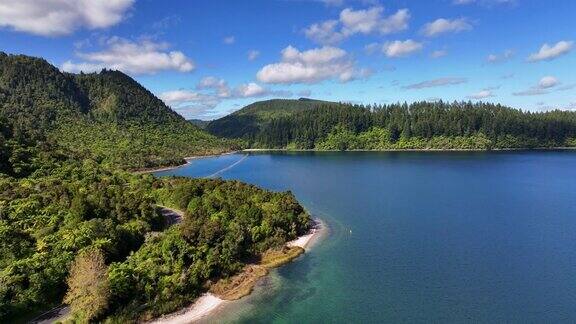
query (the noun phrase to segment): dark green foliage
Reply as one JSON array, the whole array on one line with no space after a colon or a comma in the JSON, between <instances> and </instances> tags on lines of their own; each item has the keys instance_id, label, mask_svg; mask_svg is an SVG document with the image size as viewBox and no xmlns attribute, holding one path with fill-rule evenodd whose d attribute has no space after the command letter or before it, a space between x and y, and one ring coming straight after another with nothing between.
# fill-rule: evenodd
<instances>
[{"instance_id":1,"label":"dark green foliage","mask_svg":"<svg viewBox=\"0 0 576 324\"><path fill-rule=\"evenodd\" d=\"M278 247L304 233L308 230L309 218L292 194L268 192L253 186L234 181L171 178L158 180L153 184L156 195L163 204L176 207L187 212L183 223L150 240L140 249L123 262L112 263L109 274L114 311L124 319L140 316L144 312L144 316L157 315L174 310L188 303L204 291L207 281L230 276L241 270L247 261L273 247Z\"/></svg>"},{"instance_id":2,"label":"dark green foliage","mask_svg":"<svg viewBox=\"0 0 576 324\"><path fill-rule=\"evenodd\" d=\"M31 309L48 306L59 301L65 291L65 281L70 263L79 252L89 248L98 248L104 251L108 260L122 260L132 251L137 250L144 240L144 236L148 231L161 229L164 223L163 219L156 210L154 199L138 177L123 173L111 172L90 161L82 163L72 163L51 170L50 175L20 179L0 178L0 230L3 234L0 247L0 319Z\"/></svg>"},{"instance_id":3,"label":"dark green foliage","mask_svg":"<svg viewBox=\"0 0 576 324\"><path fill-rule=\"evenodd\" d=\"M290 193L268 193L249 185L218 180L158 179L148 175L133 175L120 169L179 164L184 156L221 152L233 148L238 142L221 140L202 131L172 111L159 100L129 77L119 72L105 71L98 74L78 75L62 73L43 60L22 56L12 56L0 53L0 322L24 321L37 313L62 303L66 289L76 320L113 318L134 320L143 309L150 314L159 314L189 302L200 293L208 280L235 273L249 257L270 247L279 245L305 231L308 225L308 216ZM187 210L186 222L165 231L166 221L158 211L159 202ZM90 251L99 251L97 256L83 260L82 255ZM79 270L70 275L70 268L75 258ZM85 287L82 282L91 278L98 279ZM85 269L97 270L94 275L86 273Z\"/></svg>"},{"instance_id":4,"label":"dark green foliage","mask_svg":"<svg viewBox=\"0 0 576 324\"><path fill-rule=\"evenodd\" d=\"M272 119L291 116L298 112L315 108L329 102L302 98L298 100L278 99L257 102L247 106L225 117L210 122L206 127L207 131L217 136L229 138L242 138L250 141L253 140L255 135L259 133L266 124Z\"/></svg>"},{"instance_id":5,"label":"dark green foliage","mask_svg":"<svg viewBox=\"0 0 576 324\"><path fill-rule=\"evenodd\" d=\"M164 103L128 76L120 72L103 70L99 73L75 75L61 72L44 60L25 56L7 55L0 52L0 134L0 152L4 153L0 159L0 172L17 175L27 175L32 170L15 170L6 157L16 154L34 154L18 150L18 146L6 142L11 139L29 148L36 147L39 142L46 142L79 154L84 157L90 156L102 162L126 169L131 169L180 164L186 156L223 152L238 147L238 142L221 140L204 132L167 107Z\"/></svg>"},{"instance_id":6,"label":"dark green foliage","mask_svg":"<svg viewBox=\"0 0 576 324\"><path fill-rule=\"evenodd\" d=\"M203 120L199 119L191 119L187 121L198 127L202 129L205 129L210 122L210 121Z\"/></svg>"},{"instance_id":7,"label":"dark green foliage","mask_svg":"<svg viewBox=\"0 0 576 324\"><path fill-rule=\"evenodd\" d=\"M325 103L310 109L301 109L289 115L271 117L266 120L261 120L259 128L247 133L246 137L252 147L271 148L330 149L342 150L351 149L481 149L551 147L572 146L576 135L576 112L559 111L541 112L526 112L497 105L483 103L457 102L452 103L436 102L419 102L410 105L402 104L375 106L365 106L345 104ZM368 138L375 142L375 133L384 132L384 138L378 140L379 146L370 145L364 142ZM236 120L238 129L245 127L240 120ZM207 128L216 134L220 131ZM215 122L209 124L213 126L220 125ZM233 129L225 131L229 133L234 133Z\"/></svg>"}]
</instances>

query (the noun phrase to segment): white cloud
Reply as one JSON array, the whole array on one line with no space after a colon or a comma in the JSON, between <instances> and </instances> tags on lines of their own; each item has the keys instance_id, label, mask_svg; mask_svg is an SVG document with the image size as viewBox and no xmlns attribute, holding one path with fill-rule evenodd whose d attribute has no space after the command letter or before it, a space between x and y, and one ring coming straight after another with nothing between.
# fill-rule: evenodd
<instances>
[{"instance_id":1,"label":"white cloud","mask_svg":"<svg viewBox=\"0 0 576 324\"><path fill-rule=\"evenodd\" d=\"M466 78L452 77L445 77L447 78L442 78L431 80L429 80L409 85L402 87L405 89L421 89L428 88L445 86L454 85L465 83L468 81Z\"/></svg>"},{"instance_id":2,"label":"white cloud","mask_svg":"<svg viewBox=\"0 0 576 324\"><path fill-rule=\"evenodd\" d=\"M341 11L338 20L329 20L322 22L313 24L304 30L305 36L315 42L326 45L329 44L335 44L344 40L356 34L366 34L377 33L385 35L402 31L408 29L410 14L408 9L401 9L389 16L383 18L384 7L376 6L367 9L359 10L355 10L348 8Z\"/></svg>"},{"instance_id":3,"label":"white cloud","mask_svg":"<svg viewBox=\"0 0 576 324\"><path fill-rule=\"evenodd\" d=\"M493 97L495 96L491 90L483 90L476 93L470 94L472 95L467 96L467 98L477 100L485 99L488 98Z\"/></svg>"},{"instance_id":4,"label":"white cloud","mask_svg":"<svg viewBox=\"0 0 576 324\"><path fill-rule=\"evenodd\" d=\"M552 60L556 58L566 54L572 50L574 42L572 41L561 41L551 46L547 43L544 44L537 53L530 55L528 59L529 62L546 61Z\"/></svg>"},{"instance_id":5,"label":"white cloud","mask_svg":"<svg viewBox=\"0 0 576 324\"><path fill-rule=\"evenodd\" d=\"M278 90L274 91L266 88L254 82L239 85L233 89L229 87L225 80L213 76L209 76L201 79L196 86L196 91L188 90L179 90L167 91L160 94L159 98L176 111L182 114L186 117L204 118L216 115L215 109L221 102L225 100L245 98L252 98L268 96L285 97L291 97L293 92Z\"/></svg>"},{"instance_id":6,"label":"white cloud","mask_svg":"<svg viewBox=\"0 0 576 324\"><path fill-rule=\"evenodd\" d=\"M201 93L187 90L176 90L172 91L162 92L158 97L162 100L168 105L172 106L176 106L183 103L190 102L199 102L207 100L214 100L211 97Z\"/></svg>"},{"instance_id":7,"label":"white cloud","mask_svg":"<svg viewBox=\"0 0 576 324\"><path fill-rule=\"evenodd\" d=\"M234 36L228 36L223 39L223 43L229 45L234 44L236 40Z\"/></svg>"},{"instance_id":8,"label":"white cloud","mask_svg":"<svg viewBox=\"0 0 576 324\"><path fill-rule=\"evenodd\" d=\"M559 83L558 79L552 76L545 76L539 81L538 86L541 89L548 89L557 86Z\"/></svg>"},{"instance_id":9,"label":"white cloud","mask_svg":"<svg viewBox=\"0 0 576 324\"><path fill-rule=\"evenodd\" d=\"M306 37L317 43L324 44L333 44L338 43L342 41L347 38L347 35L337 30L340 23L336 20L329 20L319 23L313 24L304 30Z\"/></svg>"},{"instance_id":10,"label":"white cloud","mask_svg":"<svg viewBox=\"0 0 576 324\"><path fill-rule=\"evenodd\" d=\"M404 57L416 52L422 50L423 46L421 43L408 39L409 40L401 41L398 40L394 41L385 43L382 48L383 53L388 57L395 58L400 57Z\"/></svg>"},{"instance_id":11,"label":"white cloud","mask_svg":"<svg viewBox=\"0 0 576 324\"><path fill-rule=\"evenodd\" d=\"M196 88L200 90L204 90L211 89L216 91L217 97L222 98L228 98L232 96L232 92L225 80L211 76L202 78L198 84L197 84Z\"/></svg>"},{"instance_id":12,"label":"white cloud","mask_svg":"<svg viewBox=\"0 0 576 324\"><path fill-rule=\"evenodd\" d=\"M360 77L364 77L370 73L366 70L357 70L354 63L345 50L339 48L326 46L301 52L296 47L288 46L281 52L282 56L280 62L264 66L257 74L257 79L262 82L267 83L283 84L300 83L315 83L329 79L337 79L342 82L349 81Z\"/></svg>"},{"instance_id":13,"label":"white cloud","mask_svg":"<svg viewBox=\"0 0 576 324\"><path fill-rule=\"evenodd\" d=\"M125 16L128 10L133 4L135 0L40 0L1 0L0 5L0 27L6 27L18 31L45 36L57 36L70 34L80 28L96 29L105 28L118 24Z\"/></svg>"},{"instance_id":14,"label":"white cloud","mask_svg":"<svg viewBox=\"0 0 576 324\"><path fill-rule=\"evenodd\" d=\"M168 51L168 44L154 42L150 40L143 40L138 42L134 42L124 39L116 37L106 39L104 45L107 47L103 50L94 52L81 52L77 53L78 57L85 61L81 62L66 61L61 67L63 71L70 72L94 72L105 68L122 71L129 74L139 75L140 74L153 74L160 71L171 70L181 72L191 72L195 67L194 63L183 53L179 51Z\"/></svg>"},{"instance_id":15,"label":"white cloud","mask_svg":"<svg viewBox=\"0 0 576 324\"><path fill-rule=\"evenodd\" d=\"M556 87L560 84L559 80L555 77L551 76L546 76L541 78L537 84L524 91L514 92L513 95L518 96L533 96L540 95L549 94L551 89Z\"/></svg>"},{"instance_id":16,"label":"white cloud","mask_svg":"<svg viewBox=\"0 0 576 324\"><path fill-rule=\"evenodd\" d=\"M498 63L507 61L511 59L514 55L514 51L509 49L505 51L501 54L489 54L485 60L489 63Z\"/></svg>"},{"instance_id":17,"label":"white cloud","mask_svg":"<svg viewBox=\"0 0 576 324\"><path fill-rule=\"evenodd\" d=\"M446 50L435 50L429 55L433 58L440 58L448 55L448 51Z\"/></svg>"},{"instance_id":18,"label":"white cloud","mask_svg":"<svg viewBox=\"0 0 576 324\"><path fill-rule=\"evenodd\" d=\"M444 33L455 33L463 31L472 30L472 25L464 18L460 18L451 20L449 19L441 18L432 22L425 24L422 30L423 34L428 37L432 37L437 36Z\"/></svg>"},{"instance_id":19,"label":"white cloud","mask_svg":"<svg viewBox=\"0 0 576 324\"><path fill-rule=\"evenodd\" d=\"M256 50L250 50L248 53L248 59L249 61L253 61L255 60L260 56L260 52Z\"/></svg>"},{"instance_id":20,"label":"white cloud","mask_svg":"<svg viewBox=\"0 0 576 324\"><path fill-rule=\"evenodd\" d=\"M549 92L545 90L537 88L531 88L526 90L512 93L515 96L532 96L548 94Z\"/></svg>"},{"instance_id":21,"label":"white cloud","mask_svg":"<svg viewBox=\"0 0 576 324\"><path fill-rule=\"evenodd\" d=\"M268 93L268 90L261 86L253 82L251 82L247 84L240 85L236 90L237 95L241 97L253 97L262 96Z\"/></svg>"}]
</instances>

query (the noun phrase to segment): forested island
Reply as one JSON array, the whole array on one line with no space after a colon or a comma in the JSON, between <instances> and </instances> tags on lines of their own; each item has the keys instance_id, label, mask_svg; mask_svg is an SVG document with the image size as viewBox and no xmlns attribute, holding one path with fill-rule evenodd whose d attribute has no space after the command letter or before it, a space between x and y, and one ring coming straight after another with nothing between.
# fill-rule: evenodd
<instances>
[{"instance_id":1,"label":"forested island","mask_svg":"<svg viewBox=\"0 0 576 324\"><path fill-rule=\"evenodd\" d=\"M410 104L373 105L368 106L301 99L297 100L274 100L257 103L208 124L206 129L213 134L230 138L242 138L251 148L334 150L405 150L410 149L471 150L576 147L576 112L564 111L530 112L487 103L455 102L418 102Z\"/></svg>"},{"instance_id":2,"label":"forested island","mask_svg":"<svg viewBox=\"0 0 576 324\"><path fill-rule=\"evenodd\" d=\"M78 75L63 73L42 59L0 53L0 322L23 322L63 302L71 306L70 318L80 322L105 320L128 322L152 318L189 304L214 283L238 274L247 265L270 251L282 251L285 243L307 232L310 225L310 217L290 192L276 193L238 182L215 179L161 178L129 172L138 169L181 164L186 156L227 152L241 147L240 141L220 139L205 132L185 120L127 75L114 71ZM167 206L184 214L183 222L172 227L162 215L160 206Z\"/></svg>"}]
</instances>

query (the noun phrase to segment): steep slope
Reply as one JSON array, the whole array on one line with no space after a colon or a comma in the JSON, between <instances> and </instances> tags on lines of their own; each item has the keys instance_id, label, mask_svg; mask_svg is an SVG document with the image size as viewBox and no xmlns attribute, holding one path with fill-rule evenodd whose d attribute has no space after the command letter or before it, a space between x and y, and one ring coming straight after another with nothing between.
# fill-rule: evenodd
<instances>
[{"instance_id":1,"label":"steep slope","mask_svg":"<svg viewBox=\"0 0 576 324\"><path fill-rule=\"evenodd\" d=\"M61 72L45 60L21 55L8 55L0 52L0 116L2 136L0 143L10 139L33 146L40 142L48 142L86 157L91 156L100 161L125 168L143 168L181 163L183 157L198 154L215 153L230 150L236 143L218 139L188 122L130 77L118 71L103 71L99 73L75 75Z\"/></svg>"},{"instance_id":2,"label":"steep slope","mask_svg":"<svg viewBox=\"0 0 576 324\"><path fill-rule=\"evenodd\" d=\"M105 71L95 74L78 75L62 73L42 59L0 54L0 323L26 323L56 305L69 304L70 316L65 322L101 322L126 323L140 322L189 304L213 282L237 274L248 262L306 232L309 225L309 216L290 193L274 193L234 181L215 179L158 178L118 169L179 163L183 156L229 150L236 142L221 140L206 133L179 116L131 78L119 72ZM184 218L179 226L168 227L158 205L168 206L184 211Z\"/></svg>"},{"instance_id":3,"label":"steep slope","mask_svg":"<svg viewBox=\"0 0 576 324\"><path fill-rule=\"evenodd\" d=\"M278 118L290 116L298 112L312 109L330 102L310 99L302 98L297 100L285 99L276 99L258 102L249 105L229 115L213 121L206 126L207 131L217 136L228 138L242 138L252 142L255 136L262 128L273 120Z\"/></svg>"}]
</instances>

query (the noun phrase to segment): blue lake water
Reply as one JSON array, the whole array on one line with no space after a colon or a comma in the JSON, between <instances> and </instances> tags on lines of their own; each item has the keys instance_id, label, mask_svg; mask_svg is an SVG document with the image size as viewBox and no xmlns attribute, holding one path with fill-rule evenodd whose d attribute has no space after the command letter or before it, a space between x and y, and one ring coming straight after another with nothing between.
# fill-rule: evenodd
<instances>
[{"instance_id":1,"label":"blue lake water","mask_svg":"<svg viewBox=\"0 0 576 324\"><path fill-rule=\"evenodd\" d=\"M273 190L291 190L308 211L327 222L329 229L327 237L302 258L277 270L244 302L246 306L222 314L218 321L254 323L264 322L291 323L457 322L487 323L502 322L576 322L576 152L552 151L548 152L519 152L427 153L405 152L377 153L278 153L238 154L194 160L187 166L156 174L201 177L215 175L227 179L237 179Z\"/></svg>"}]
</instances>

